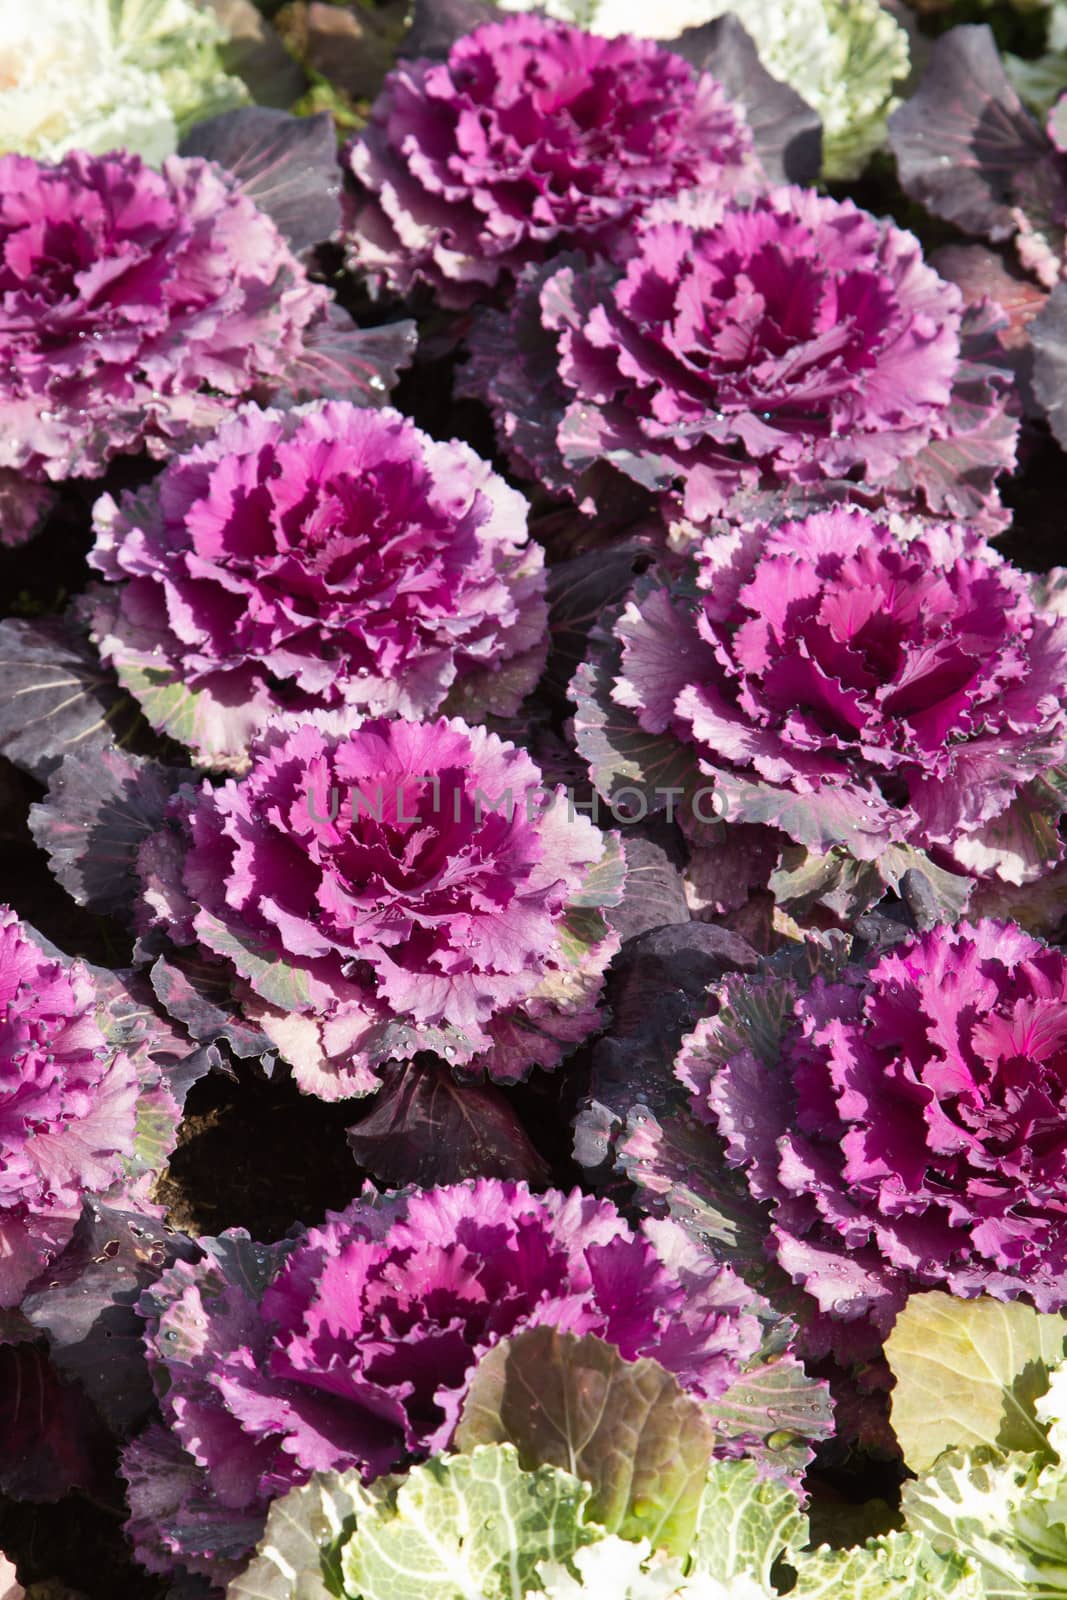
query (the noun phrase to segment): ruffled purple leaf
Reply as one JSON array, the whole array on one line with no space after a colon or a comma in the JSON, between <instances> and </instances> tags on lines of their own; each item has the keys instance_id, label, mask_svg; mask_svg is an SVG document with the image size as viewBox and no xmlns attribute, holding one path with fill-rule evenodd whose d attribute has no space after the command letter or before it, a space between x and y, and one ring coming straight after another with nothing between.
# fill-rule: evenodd
<instances>
[{"instance_id":1,"label":"ruffled purple leaf","mask_svg":"<svg viewBox=\"0 0 1067 1600\"><path fill-rule=\"evenodd\" d=\"M76 902L99 915L127 915L140 887L137 865L138 853L144 840L162 826L170 798L180 784L195 777L191 770L166 767L113 747L68 753L50 775L46 799L30 808L29 823L35 842L48 856L53 874Z\"/></svg>"},{"instance_id":2,"label":"ruffled purple leaf","mask_svg":"<svg viewBox=\"0 0 1067 1600\"><path fill-rule=\"evenodd\" d=\"M180 154L209 160L228 170L238 181L239 188L264 214L269 215L295 254L299 255L336 237L341 225L341 173L337 157L337 135L329 112L303 118L259 105L235 109L196 123L183 138Z\"/></svg>"},{"instance_id":3,"label":"ruffled purple leaf","mask_svg":"<svg viewBox=\"0 0 1067 1600\"><path fill-rule=\"evenodd\" d=\"M742 108L752 133L755 151L770 181L811 184L819 178L822 161L822 130L819 116L792 87L772 77L762 65L756 45L736 14L728 13L700 26L688 28L668 45L700 71L706 72L722 83L731 99Z\"/></svg>"},{"instance_id":4,"label":"ruffled purple leaf","mask_svg":"<svg viewBox=\"0 0 1067 1600\"><path fill-rule=\"evenodd\" d=\"M369 1113L347 1131L348 1143L359 1166L389 1187L398 1188L411 1184L423 1188L452 1184L472 1177L492 1177L541 1186L547 1181L550 1169L531 1143L512 1105L496 1087L459 1082L445 1064L425 1057L404 1063L387 1063L382 1072L382 1086Z\"/></svg>"}]
</instances>

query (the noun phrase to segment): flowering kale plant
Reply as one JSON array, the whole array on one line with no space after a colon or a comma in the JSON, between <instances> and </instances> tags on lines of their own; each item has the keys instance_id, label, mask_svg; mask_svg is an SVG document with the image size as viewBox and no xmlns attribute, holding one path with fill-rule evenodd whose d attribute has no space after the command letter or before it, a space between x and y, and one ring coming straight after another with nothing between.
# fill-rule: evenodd
<instances>
[{"instance_id":1,"label":"flowering kale plant","mask_svg":"<svg viewBox=\"0 0 1067 1600\"><path fill-rule=\"evenodd\" d=\"M172 461L160 478L139 494L97 502L94 565L123 588L100 599L96 622L101 652L142 702L149 720L192 745L205 765L246 766L248 741L276 711L346 708L368 715L429 716L451 696L467 713L513 713L544 665L546 619L542 551L526 539L526 503L463 443L436 443L398 414L333 402L282 413L249 409L222 427L215 439Z\"/></svg>"},{"instance_id":2,"label":"flowering kale plant","mask_svg":"<svg viewBox=\"0 0 1067 1600\"><path fill-rule=\"evenodd\" d=\"M205 949L224 959L240 981L246 1013L256 1018L294 1068L301 1088L329 1099L367 1093L378 1085L377 1064L428 1049L506 1082L524 1076L535 1062L549 1067L598 1025L597 1000L605 967L618 944L595 907L618 900L623 875L618 849L558 793L543 790L541 773L524 753L485 730L454 719L422 723L374 721L344 736L313 726L267 731L245 780L179 797L179 814L189 837L181 887L156 879L156 839L141 850L150 897L156 887L173 919L176 898L189 897L177 915Z\"/></svg>"},{"instance_id":3,"label":"flowering kale plant","mask_svg":"<svg viewBox=\"0 0 1067 1600\"><path fill-rule=\"evenodd\" d=\"M806 994L777 979L746 985L727 979L718 1014L700 1023L675 1063L698 1117L722 1134L728 1164L742 1168L751 1194L771 1207L768 1249L789 1275L834 1319L869 1318L884 1335L909 1291L923 1285L949 1288L954 1294L1030 1298L1043 1310L1066 1304L1067 1212L1064 1199L1067 1032L1067 958L1009 924L987 921L933 929L884 955L866 971L850 967L837 982L817 979Z\"/></svg>"},{"instance_id":4,"label":"flowering kale plant","mask_svg":"<svg viewBox=\"0 0 1067 1600\"><path fill-rule=\"evenodd\" d=\"M1006 377L983 359L988 307L964 314L962 295L924 263L918 240L852 205L797 188L776 188L745 203L706 194L648 207L620 265L575 260L526 272L511 310L486 313L475 328L466 391L485 396L517 468L557 491L597 497L582 475L608 464L659 498L670 515L700 524L730 508L746 490L793 490L856 478L891 502L913 503L937 513L981 516L994 528L1004 520L992 486L999 471L1013 462L1015 425L1004 413Z\"/></svg>"},{"instance_id":5,"label":"flowering kale plant","mask_svg":"<svg viewBox=\"0 0 1067 1600\"><path fill-rule=\"evenodd\" d=\"M29 7L16 0L0 0L0 29L5 57L0 82L0 148L52 161L76 149L99 155L121 147L155 164L175 152L180 128L188 123L241 104L248 96L241 81L223 72L218 51L226 33L210 10L187 0L41 0Z\"/></svg>"},{"instance_id":6,"label":"flowering kale plant","mask_svg":"<svg viewBox=\"0 0 1067 1600\"><path fill-rule=\"evenodd\" d=\"M1067 722L1060 689L1067 664L1067 623L1034 604L1027 580L996 555L977 534L954 527L913 526L906 537L859 509L840 509L772 527L758 526L703 541L681 580L643 579L615 622L611 698L648 733L684 741L704 777L713 780L730 821L771 825L810 852L842 851L894 878L923 850L954 872L1029 882L1063 853L1054 825L1063 805L1056 766L1067 754ZM595 709L595 675L589 666L578 674L579 743L596 763L603 755ZM612 782L610 763L596 770L602 785Z\"/></svg>"},{"instance_id":7,"label":"flowering kale plant","mask_svg":"<svg viewBox=\"0 0 1067 1600\"><path fill-rule=\"evenodd\" d=\"M356 1468L373 1478L449 1444L474 1366L486 1350L525 1327L545 1324L573 1334L595 1333L629 1359L652 1355L686 1387L709 1399L723 1394L760 1343L751 1294L733 1274L696 1249L673 1223L647 1222L633 1233L610 1202L554 1191L535 1197L523 1185L481 1180L444 1189L359 1199L293 1244L255 1247L239 1232L204 1241L204 1261L174 1266L145 1297L146 1340L165 1417L185 1455L167 1468L159 1433L150 1433L126 1452L134 1537L140 1559L157 1571L182 1563L221 1576L211 1545L211 1520L228 1527L231 1556L254 1544L269 1501L316 1470ZM171 1513L161 1516L171 1480L185 1472L187 1486Z\"/></svg>"},{"instance_id":8,"label":"flowering kale plant","mask_svg":"<svg viewBox=\"0 0 1067 1600\"><path fill-rule=\"evenodd\" d=\"M96 158L75 152L52 166L14 155L0 157L0 304L5 312L0 380L0 468L38 484L78 476L98 477L114 455L143 448L163 456L180 440L211 429L242 398L322 386L312 358L316 339L341 340L355 355L362 337L321 285L313 284L274 224L222 169L200 159L171 157L157 173L125 153Z\"/></svg>"},{"instance_id":9,"label":"flowering kale plant","mask_svg":"<svg viewBox=\"0 0 1067 1600\"><path fill-rule=\"evenodd\" d=\"M110 1006L116 986L109 973L102 988L82 962L67 963L46 952L8 907L0 908L0 1276L0 1307L16 1307L27 1285L68 1244L86 1195L131 1197L148 1165L143 1158L151 1146L160 1165L176 1138L179 1107L161 1075L151 1044L174 1045L165 1025L154 1041L147 1029L122 1029L115 1016L137 1007Z\"/></svg>"},{"instance_id":10,"label":"flowering kale plant","mask_svg":"<svg viewBox=\"0 0 1067 1600\"><path fill-rule=\"evenodd\" d=\"M747 125L718 82L652 42L625 37L609 41L545 18L515 17L477 29L457 42L445 62L405 61L388 77L368 127L351 146L348 161L359 185L348 240L350 264L396 294L429 283L442 305L464 306L519 269L569 245L600 251L624 236L642 207L651 200L695 187L711 193L730 193L743 183L760 185L760 171Z\"/></svg>"}]
</instances>

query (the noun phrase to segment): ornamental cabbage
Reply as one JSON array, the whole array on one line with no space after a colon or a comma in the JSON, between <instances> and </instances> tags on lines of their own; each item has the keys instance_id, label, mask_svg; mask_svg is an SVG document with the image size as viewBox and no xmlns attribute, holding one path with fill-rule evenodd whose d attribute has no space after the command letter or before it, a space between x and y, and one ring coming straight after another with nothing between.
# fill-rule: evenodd
<instances>
[{"instance_id":1,"label":"ornamental cabbage","mask_svg":"<svg viewBox=\"0 0 1067 1600\"><path fill-rule=\"evenodd\" d=\"M1004 521L992 487L998 472L1013 463L1016 425L1005 413L1007 377L987 363L986 338L999 313L987 305L964 312L962 294L924 263L919 240L853 205L795 187L779 187L745 201L709 194L649 206L620 264L577 258L526 270L510 310L485 312L474 325L465 389L490 404L501 445L511 450L516 467L560 493L600 497L581 475L611 467L659 498L667 515L699 525L731 508L744 491L812 492L828 483L857 480L889 500L942 514L980 516L994 529Z\"/></svg>"},{"instance_id":2,"label":"ornamental cabbage","mask_svg":"<svg viewBox=\"0 0 1067 1600\"><path fill-rule=\"evenodd\" d=\"M53 162L75 149L99 155L121 148L156 165L176 150L180 133L193 122L243 103L248 97L241 81L224 73L217 52L226 35L211 10L188 0L40 0L29 6L22 0L0 0L0 152L12 151Z\"/></svg>"},{"instance_id":3,"label":"ornamental cabbage","mask_svg":"<svg viewBox=\"0 0 1067 1600\"><path fill-rule=\"evenodd\" d=\"M95 628L101 653L142 703L150 722L193 745L204 764L239 768L247 763L247 744L274 713L349 708L360 714L423 718L440 710L450 695L466 712L512 714L537 681L547 646L542 549L526 539L526 502L462 442L437 443L396 412L330 402L288 412L245 410L208 442L173 460L154 483L118 503L104 495L95 508L96 543L89 562L123 588L98 603Z\"/></svg>"},{"instance_id":4,"label":"ornamental cabbage","mask_svg":"<svg viewBox=\"0 0 1067 1600\"><path fill-rule=\"evenodd\" d=\"M0 907L0 1176L0 1307L17 1306L26 1287L69 1241L85 1195L104 1193L123 1176L126 1158L133 1156L139 1079L134 1059L109 1043L97 1019L98 999L90 972L78 961L67 966L42 951L9 907Z\"/></svg>"},{"instance_id":5,"label":"ornamental cabbage","mask_svg":"<svg viewBox=\"0 0 1067 1600\"><path fill-rule=\"evenodd\" d=\"M543 790L541 773L525 753L481 728L442 718L430 723L372 721L345 735L311 725L267 730L246 778L179 796L175 815L189 838L181 888L153 880L163 836L153 834L142 848L142 870L162 896L163 922L173 931L182 924L235 973L246 1016L259 1022L289 1062L302 1089L333 1100L377 1088L377 1065L428 1049L505 1082L526 1075L533 1064L552 1066L598 1024L597 1001L605 967L618 944L595 907L619 899L623 870L613 842L568 806L562 791Z\"/></svg>"},{"instance_id":6,"label":"ornamental cabbage","mask_svg":"<svg viewBox=\"0 0 1067 1600\"><path fill-rule=\"evenodd\" d=\"M446 62L402 61L388 77L366 128L349 150L348 161L359 187L348 236L349 264L395 294L405 294L419 282L430 284L440 305L463 307L492 288L502 278L569 245L601 251L623 236L647 201L697 187L714 195L760 179L744 114L730 104L720 83L652 42L627 38L609 41L540 17L517 17L485 25L455 42Z\"/></svg>"},{"instance_id":7,"label":"ornamental cabbage","mask_svg":"<svg viewBox=\"0 0 1067 1600\"><path fill-rule=\"evenodd\" d=\"M411 1600L413 1572L425 1600L452 1600L460 1594L484 1600L740 1600L777 1600L779 1567L790 1567L790 1594L801 1600L975 1600L984 1594L975 1565L957 1555L939 1556L922 1534L894 1533L846 1550L803 1550L810 1531L794 1491L760 1480L752 1462L712 1462L706 1474L696 1539L684 1560L673 1559L644 1540L615 1537L597 1523L588 1483L566 1470L544 1464L520 1466L513 1447L505 1443L434 1458L401 1476L363 1486L354 1473L321 1473L274 1503L254 1562L228 1586L228 1600L295 1600L327 1593L349 1600Z\"/></svg>"},{"instance_id":8,"label":"ornamental cabbage","mask_svg":"<svg viewBox=\"0 0 1067 1600\"><path fill-rule=\"evenodd\" d=\"M646 1222L633 1233L610 1202L554 1191L535 1196L523 1185L486 1179L435 1190L364 1196L298 1240L271 1247L252 1246L239 1231L206 1242L203 1262L174 1264L142 1298L148 1353L166 1423L186 1454L172 1469L187 1474L188 1491L172 1518L158 1515L168 1489L147 1463L162 1459L157 1435L135 1442L125 1457L132 1515L129 1530L144 1564L165 1571L177 1560L218 1577L219 1564L197 1558L199 1508L240 1528L265 1515L269 1500L318 1471L354 1469L370 1480L449 1445L475 1365L486 1351L524 1327L538 1325L597 1335L630 1359L651 1355L698 1396L722 1395L761 1341L750 1293L740 1280L693 1245L673 1222ZM259 1533L241 1534L250 1549Z\"/></svg>"},{"instance_id":9,"label":"ornamental cabbage","mask_svg":"<svg viewBox=\"0 0 1067 1600\"><path fill-rule=\"evenodd\" d=\"M910 1292L928 1285L965 1297L1027 1298L1044 1311L1067 1306L1067 957L1008 924L986 921L946 927L909 939L865 969L847 969L838 981L816 980L806 994L772 978L749 986L728 979L717 1016L706 1018L684 1043L675 1070L691 1093L694 1113L722 1135L728 1165L742 1170L752 1196L770 1207L768 1252L831 1320L862 1320L883 1336Z\"/></svg>"},{"instance_id":10,"label":"ornamental cabbage","mask_svg":"<svg viewBox=\"0 0 1067 1600\"><path fill-rule=\"evenodd\" d=\"M909 44L905 28L875 0L747 0L743 7L734 0L672 0L651 10L633 0L551 0L542 8L551 16L576 23L608 38L624 33L667 41L730 11L736 13L758 45L761 62L773 77L791 85L818 114L823 126L823 168L825 177L839 179L856 176L885 139L887 116L896 103L892 87L909 73ZM499 0L502 11L532 10L530 0Z\"/></svg>"},{"instance_id":11,"label":"ornamental cabbage","mask_svg":"<svg viewBox=\"0 0 1067 1600\"><path fill-rule=\"evenodd\" d=\"M1034 879L1063 853L1053 825L1064 801L1043 779L1067 754L1067 718L1061 690L1067 668L1067 622L1033 603L1028 582L968 529L919 524L901 534L857 508L719 535L697 546L690 572L677 581L643 580L614 625L622 657L611 695L649 733L683 740L717 790L730 822L769 824L811 851L844 848L854 860L891 862L898 845L930 852L954 871L1021 883Z\"/></svg>"},{"instance_id":12,"label":"ornamental cabbage","mask_svg":"<svg viewBox=\"0 0 1067 1600\"><path fill-rule=\"evenodd\" d=\"M129 154L94 157L75 152L51 167L17 155L0 157L0 304L4 313L0 375L0 468L36 482L102 474L113 455L143 448L164 456L181 437L209 431L242 398L302 384L297 374L319 336L359 341L362 337L321 286L312 284L273 223L220 168L199 159L170 157L158 174Z\"/></svg>"}]
</instances>

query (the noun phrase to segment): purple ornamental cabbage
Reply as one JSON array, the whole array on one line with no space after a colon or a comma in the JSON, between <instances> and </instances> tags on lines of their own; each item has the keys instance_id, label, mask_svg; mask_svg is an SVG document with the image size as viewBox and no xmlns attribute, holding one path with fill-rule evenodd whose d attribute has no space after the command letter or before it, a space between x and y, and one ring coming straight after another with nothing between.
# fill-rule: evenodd
<instances>
[{"instance_id":1,"label":"purple ornamental cabbage","mask_svg":"<svg viewBox=\"0 0 1067 1600\"><path fill-rule=\"evenodd\" d=\"M951 871L1021 883L1034 879L1062 854L1054 823L1064 805L1050 771L1067 757L1067 622L1034 604L1027 580L971 530L920 525L910 538L852 507L709 538L696 548L689 576L677 583L643 579L614 626L622 660L611 693L647 733L672 737L691 747L704 778L714 782L730 822L771 825L812 852L843 847L860 862L891 861L897 845L929 852Z\"/></svg>"},{"instance_id":2,"label":"purple ornamental cabbage","mask_svg":"<svg viewBox=\"0 0 1067 1600\"><path fill-rule=\"evenodd\" d=\"M464 391L485 398L517 470L582 500L585 510L607 502L594 475L609 465L658 498L667 517L699 525L761 493L813 496L853 479L889 503L1004 523L993 480L1014 461L1016 423L1005 414L1007 376L990 363L998 354L985 348L1000 310L987 304L965 312L961 292L924 264L918 240L852 205L799 188L777 188L745 202L710 195L651 206L618 264L577 259L526 270L510 310L484 313L475 325Z\"/></svg>"},{"instance_id":3,"label":"purple ornamental cabbage","mask_svg":"<svg viewBox=\"0 0 1067 1600\"><path fill-rule=\"evenodd\" d=\"M140 857L148 898L163 925L223 959L236 976L245 1014L268 1032L304 1090L330 1100L367 1093L378 1087L377 1065L427 1050L506 1082L526 1075L532 1065L551 1066L596 1027L603 972L618 943L596 908L619 899L623 871L616 845L583 816L571 813L562 790L544 791L540 772L525 753L482 728L443 718L429 724L376 720L344 735L315 726L267 730L245 779L182 794L175 809L189 838L181 887L175 881L173 836L152 835Z\"/></svg>"},{"instance_id":4,"label":"purple ornamental cabbage","mask_svg":"<svg viewBox=\"0 0 1067 1600\"><path fill-rule=\"evenodd\" d=\"M228 1573L218 1558L239 1559L241 1539L252 1546L270 1500L319 1470L356 1469L371 1479L448 1447L475 1364L497 1342L535 1324L600 1336L629 1359L653 1356L694 1393L713 1400L727 1389L761 1342L753 1295L731 1271L691 1244L676 1223L647 1221L634 1234L612 1204L574 1192L533 1195L525 1185L485 1179L445 1188L360 1198L293 1245L253 1247L239 1231L205 1242L206 1258L197 1265L175 1264L146 1294L140 1308L149 1317L146 1342L166 1423L183 1455L154 1429L127 1449L124 1465L132 1515L128 1529L142 1563L159 1572L181 1563L223 1582Z\"/></svg>"},{"instance_id":5,"label":"purple ornamental cabbage","mask_svg":"<svg viewBox=\"0 0 1067 1600\"><path fill-rule=\"evenodd\" d=\"M325 288L311 283L276 227L219 167L198 159L169 158L158 173L127 153L96 157L74 152L53 166L15 155L0 156L0 346L0 467L8 493L19 473L32 500L47 481L100 476L113 455L146 447L155 455L167 454L177 439L208 430L230 411L236 398L269 394L296 380L315 340L344 339L334 322L344 323L349 340L361 338Z\"/></svg>"},{"instance_id":6,"label":"purple ornamental cabbage","mask_svg":"<svg viewBox=\"0 0 1067 1600\"><path fill-rule=\"evenodd\" d=\"M135 1060L109 1043L97 1020L98 999L90 973L79 961L67 966L45 954L27 933L10 907L0 909L0 1307L17 1306L26 1287L69 1241L85 1195L106 1193L124 1174L126 1158L133 1156L139 1080Z\"/></svg>"},{"instance_id":7,"label":"purple ornamental cabbage","mask_svg":"<svg viewBox=\"0 0 1067 1600\"><path fill-rule=\"evenodd\" d=\"M1043 1311L1067 1307L1067 957L1008 924L985 921L935 929L885 953L868 971L848 969L836 983L816 979L809 992L790 995L791 984L726 982L720 1015L703 1021L684 1044L675 1069L692 1094L695 1113L722 1133L730 1165L742 1168L753 1197L770 1205L769 1252L831 1319L862 1319L884 1336L909 1291L937 1286L960 1296L1028 1297Z\"/></svg>"},{"instance_id":8,"label":"purple ornamental cabbage","mask_svg":"<svg viewBox=\"0 0 1067 1600\"><path fill-rule=\"evenodd\" d=\"M247 764L247 746L273 714L321 709L422 718L447 707L479 717L490 711L509 716L540 675L547 639L542 551L526 537L526 502L462 442L436 443L398 413L327 402L284 413L248 408L222 426L216 437L175 459L146 490L97 503L91 564L123 588L100 597L94 626L101 653L140 700L151 723L194 747L203 763L239 770Z\"/></svg>"},{"instance_id":9,"label":"purple ornamental cabbage","mask_svg":"<svg viewBox=\"0 0 1067 1600\"><path fill-rule=\"evenodd\" d=\"M348 237L349 264L396 294L427 282L442 305L465 307L502 278L567 246L603 251L622 236L647 202L693 188L720 194L763 183L748 126L717 81L649 39L595 37L569 24L531 16L515 16L479 27L455 43L446 62L404 61L389 74L367 127L351 146L347 160L359 184Z\"/></svg>"}]
</instances>

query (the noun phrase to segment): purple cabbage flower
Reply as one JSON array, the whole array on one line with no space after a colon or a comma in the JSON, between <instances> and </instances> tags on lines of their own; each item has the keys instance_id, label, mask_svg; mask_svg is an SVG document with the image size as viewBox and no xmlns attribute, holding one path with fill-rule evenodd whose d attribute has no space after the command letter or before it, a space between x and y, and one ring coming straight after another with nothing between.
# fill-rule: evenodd
<instances>
[{"instance_id":1,"label":"purple cabbage flower","mask_svg":"<svg viewBox=\"0 0 1067 1600\"><path fill-rule=\"evenodd\" d=\"M988 341L1000 311L987 303L965 312L961 293L924 263L917 239L845 202L798 188L776 188L746 202L705 195L652 205L617 263L577 259L526 270L510 310L482 313L473 330L464 391L485 398L517 469L593 509L608 504L602 479L607 465L657 498L667 518L698 526L770 494L798 498L844 492L851 480L890 505L918 506L937 515L981 517L995 530L1005 520L993 487L997 474L1014 463L1016 424L1005 412L1007 380Z\"/></svg>"},{"instance_id":2,"label":"purple cabbage flower","mask_svg":"<svg viewBox=\"0 0 1067 1600\"><path fill-rule=\"evenodd\" d=\"M1067 1306L1067 957L1009 924L984 921L934 929L884 954L869 970L846 969L839 981L817 979L806 994L776 980L746 984L727 980L718 1015L703 1021L684 1044L675 1069L692 1094L694 1111L723 1135L728 1164L742 1169L753 1197L770 1205L769 1252L833 1321L860 1319L884 1336L909 1291L937 1286L960 1296L1026 1297L1049 1312Z\"/></svg>"},{"instance_id":3,"label":"purple cabbage flower","mask_svg":"<svg viewBox=\"0 0 1067 1600\"><path fill-rule=\"evenodd\" d=\"M132 1516L128 1529L143 1564L165 1572L178 1562L224 1580L219 1550L232 1560L254 1543L269 1501L318 1470L357 1469L369 1479L448 1447L474 1367L497 1342L535 1324L602 1337L629 1359L653 1356L695 1394L714 1400L728 1388L761 1341L751 1293L733 1272L690 1243L676 1223L646 1221L635 1234L610 1202L556 1191L534 1196L525 1185L485 1179L449 1187L380 1197L371 1191L296 1243L253 1247L239 1231L203 1242L207 1255L198 1265L176 1264L142 1298L148 1352L166 1422L181 1452L155 1429L127 1449L125 1465ZM226 1537L214 1542L212 1524Z\"/></svg>"},{"instance_id":4,"label":"purple cabbage flower","mask_svg":"<svg viewBox=\"0 0 1067 1600\"><path fill-rule=\"evenodd\" d=\"M17 1306L26 1287L68 1242L86 1194L103 1194L123 1177L125 1159L133 1156L139 1081L135 1060L109 1043L97 1020L98 999L90 973L79 961L67 965L47 955L22 926L12 909L0 906L0 1215L0 1307Z\"/></svg>"},{"instance_id":5,"label":"purple cabbage flower","mask_svg":"<svg viewBox=\"0 0 1067 1600\"><path fill-rule=\"evenodd\" d=\"M347 239L350 265L396 294L422 282L431 286L440 305L463 307L490 290L504 277L569 245L600 252L622 237L648 201L694 188L717 194L763 183L747 123L716 80L652 41L622 36L609 40L543 17L515 16L479 27L456 42L445 62L404 61L389 74L366 129L349 149L348 162L358 184Z\"/></svg>"},{"instance_id":6,"label":"purple cabbage flower","mask_svg":"<svg viewBox=\"0 0 1067 1600\"><path fill-rule=\"evenodd\" d=\"M91 563L122 589L103 592L96 606L95 633L102 654L142 703L150 722L194 747L203 763L240 770L247 762L247 745L273 715L322 709L421 718L442 710L512 715L540 676L547 640L542 551L526 537L526 502L462 442L437 443L396 412L330 401L284 413L246 408L213 438L172 461L144 491L98 501Z\"/></svg>"},{"instance_id":7,"label":"purple cabbage flower","mask_svg":"<svg viewBox=\"0 0 1067 1600\"><path fill-rule=\"evenodd\" d=\"M200 159L169 158L158 172L124 152L98 158L74 152L53 166L15 155L0 156L0 470L8 499L21 478L31 499L40 499L40 485L77 476L98 477L114 455L143 448L164 456L179 439L208 431L232 409L235 399L305 386L303 368L314 342L362 338L323 287L312 283L274 224L222 169Z\"/></svg>"},{"instance_id":8,"label":"purple cabbage flower","mask_svg":"<svg viewBox=\"0 0 1067 1600\"><path fill-rule=\"evenodd\" d=\"M647 732L689 745L702 775L714 782L728 822L771 825L811 852L843 847L855 861L905 864L900 846L931 853L948 871L1021 883L1033 880L1063 853L1054 824L1064 804L1053 768L1067 756L1067 715L1062 688L1067 670L1067 622L1035 604L1027 581L971 530L920 524L900 532L854 507L716 536L698 546L688 573L679 581L643 580L614 625L621 656L611 695ZM586 743L579 688L579 744Z\"/></svg>"},{"instance_id":9,"label":"purple cabbage flower","mask_svg":"<svg viewBox=\"0 0 1067 1600\"><path fill-rule=\"evenodd\" d=\"M307 1091L332 1100L376 1089L378 1064L426 1049L504 1081L524 1076L534 1064L549 1066L596 1027L604 968L619 943L595 907L618 901L623 873L617 845L569 807L562 791L544 791L541 773L525 753L481 728L442 718L429 724L376 720L344 735L312 725L267 731L245 779L180 795L175 811L188 837L181 882L177 884L172 837L151 835L140 855L148 894L164 925L223 959L236 976L245 1014L262 1025Z\"/></svg>"}]
</instances>

